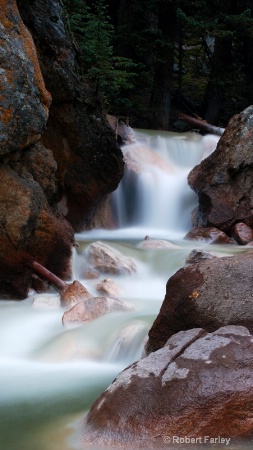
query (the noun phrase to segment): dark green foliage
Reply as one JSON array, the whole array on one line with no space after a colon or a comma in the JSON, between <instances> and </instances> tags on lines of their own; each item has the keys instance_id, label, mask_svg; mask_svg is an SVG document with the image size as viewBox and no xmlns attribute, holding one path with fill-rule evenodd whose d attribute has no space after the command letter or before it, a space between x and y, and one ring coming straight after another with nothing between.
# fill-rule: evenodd
<instances>
[{"instance_id":1,"label":"dark green foliage","mask_svg":"<svg viewBox=\"0 0 253 450\"><path fill-rule=\"evenodd\" d=\"M97 94L103 95L105 100L110 104L120 102L124 109L124 103L121 98L129 89L133 88L133 79L135 75L135 71L136 65L128 58L114 55L114 51L112 43L114 36L114 28L110 21L107 11L107 7L103 0L96 1L93 9L83 0L64 0L69 19L69 27L80 53L79 58L83 77L89 80Z\"/></svg>"},{"instance_id":2,"label":"dark green foliage","mask_svg":"<svg viewBox=\"0 0 253 450\"><path fill-rule=\"evenodd\" d=\"M253 102L253 0L194 0L97 0L63 0L68 16L68 26L78 52L81 76L92 85L95 91L105 98L107 107L112 114L130 115L136 126L152 127L157 126L168 128L168 117L174 120L170 104L189 113L195 113L213 122L224 126L229 118ZM172 75L173 62L175 70Z\"/></svg>"}]
</instances>

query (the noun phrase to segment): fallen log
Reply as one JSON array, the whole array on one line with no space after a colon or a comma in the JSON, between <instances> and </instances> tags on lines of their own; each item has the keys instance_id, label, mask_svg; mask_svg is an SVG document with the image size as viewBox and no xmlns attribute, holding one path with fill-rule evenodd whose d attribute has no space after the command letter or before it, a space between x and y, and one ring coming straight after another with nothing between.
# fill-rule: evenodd
<instances>
[{"instance_id":1,"label":"fallen log","mask_svg":"<svg viewBox=\"0 0 253 450\"><path fill-rule=\"evenodd\" d=\"M204 120L199 118L198 119L187 115L185 114L179 114L178 117L181 120L193 126L194 127L199 129L207 133L211 133L220 136L224 133L225 129L221 127L218 127L208 123Z\"/></svg>"}]
</instances>

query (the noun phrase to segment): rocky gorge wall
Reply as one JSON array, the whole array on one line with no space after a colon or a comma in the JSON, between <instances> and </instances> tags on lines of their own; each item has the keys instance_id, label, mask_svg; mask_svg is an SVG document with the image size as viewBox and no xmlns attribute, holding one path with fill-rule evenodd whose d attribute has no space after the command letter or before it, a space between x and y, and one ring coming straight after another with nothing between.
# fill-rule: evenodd
<instances>
[{"instance_id":1,"label":"rocky gorge wall","mask_svg":"<svg viewBox=\"0 0 253 450\"><path fill-rule=\"evenodd\" d=\"M33 260L38 261L59 276L65 279L70 275L70 261L74 238L74 230L89 227L107 194L116 188L123 174L123 158L112 132L103 114L100 102L78 78L76 61L72 45L65 31L61 2L57 0L46 0L24 1L6 0L1 2L0 23L0 48L1 58L0 81L1 92L0 101L0 293L25 297L30 286L37 288L41 283L33 274L30 265Z\"/></svg>"}]
</instances>

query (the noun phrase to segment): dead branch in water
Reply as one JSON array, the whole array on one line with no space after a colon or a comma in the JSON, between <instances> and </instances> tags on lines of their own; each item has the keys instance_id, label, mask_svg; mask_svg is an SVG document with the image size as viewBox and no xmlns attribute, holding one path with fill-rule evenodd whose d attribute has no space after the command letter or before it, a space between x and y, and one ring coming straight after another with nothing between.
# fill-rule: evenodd
<instances>
[{"instance_id":1,"label":"dead branch in water","mask_svg":"<svg viewBox=\"0 0 253 450\"><path fill-rule=\"evenodd\" d=\"M212 125L201 119L192 117L182 113L178 115L178 118L183 121L194 127L199 129L207 133L211 133L220 136L223 134L225 129L223 128Z\"/></svg>"},{"instance_id":2,"label":"dead branch in water","mask_svg":"<svg viewBox=\"0 0 253 450\"><path fill-rule=\"evenodd\" d=\"M33 261L31 265L33 269L51 284L59 291L61 291L65 290L67 286L65 282L58 277L43 266L39 263L35 261Z\"/></svg>"}]
</instances>

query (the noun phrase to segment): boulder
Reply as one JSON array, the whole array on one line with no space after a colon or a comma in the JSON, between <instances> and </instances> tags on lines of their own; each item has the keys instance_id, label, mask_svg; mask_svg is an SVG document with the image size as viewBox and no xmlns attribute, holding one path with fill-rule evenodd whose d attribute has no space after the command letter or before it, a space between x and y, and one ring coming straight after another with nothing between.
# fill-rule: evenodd
<instances>
[{"instance_id":1,"label":"boulder","mask_svg":"<svg viewBox=\"0 0 253 450\"><path fill-rule=\"evenodd\" d=\"M99 317L112 312L123 311L131 311L132 307L125 302L107 297L95 297L81 301L74 306L69 310L64 313L62 320L63 324L76 323L84 323L92 321Z\"/></svg>"},{"instance_id":2,"label":"boulder","mask_svg":"<svg viewBox=\"0 0 253 450\"><path fill-rule=\"evenodd\" d=\"M0 239L1 243L0 250L0 291L25 298L32 283L32 276L33 270L31 266L32 261L37 260L57 275L65 279L69 278L71 271L71 257L74 240L73 231L70 225L49 204L41 186L26 169L25 164L19 174L11 168L11 164L0 164ZM47 183L49 197L51 197L54 185L52 180Z\"/></svg>"},{"instance_id":3,"label":"boulder","mask_svg":"<svg viewBox=\"0 0 253 450\"><path fill-rule=\"evenodd\" d=\"M252 205L253 187L252 183L253 171L253 155L252 151L253 131L253 106L250 106L242 112L231 119L218 143L216 150L210 156L205 159L189 173L188 180L190 187L198 194L199 202L197 213L193 225L200 227L215 227L220 229L230 235L231 228L238 222L245 222L248 226L253 227L253 218Z\"/></svg>"},{"instance_id":4,"label":"boulder","mask_svg":"<svg viewBox=\"0 0 253 450\"><path fill-rule=\"evenodd\" d=\"M253 333L253 302L252 287L253 251L236 255L218 258L206 259L198 263L188 265L178 270L167 282L165 298L158 315L149 332L149 339L146 346L147 352L154 351L162 347L171 336L179 331L199 327L211 332L222 326L233 324L246 326Z\"/></svg>"},{"instance_id":5,"label":"boulder","mask_svg":"<svg viewBox=\"0 0 253 450\"><path fill-rule=\"evenodd\" d=\"M196 241L205 242L209 244L235 244L235 241L227 236L224 232L214 227L194 227L188 232L184 238L184 239L188 240L192 240Z\"/></svg>"},{"instance_id":6,"label":"boulder","mask_svg":"<svg viewBox=\"0 0 253 450\"><path fill-rule=\"evenodd\" d=\"M84 256L86 257L88 263L94 267L97 270L102 273L114 274L121 275L129 275L135 273L137 269L136 265L132 259L128 257L123 256L120 252L106 244L98 241L89 245L84 252Z\"/></svg>"},{"instance_id":7,"label":"boulder","mask_svg":"<svg viewBox=\"0 0 253 450\"><path fill-rule=\"evenodd\" d=\"M246 439L253 434L253 337L245 327L235 326L223 327L212 333L208 333L199 328L180 332L171 337L163 348L136 362L120 373L114 381L93 405L83 424L81 443L82 448L117 448L134 449L138 448L153 449L173 449L181 442L186 449L187 444L220 444L229 445L237 439ZM213 439L220 439L219 443ZM185 440L191 438L190 442Z\"/></svg>"},{"instance_id":8,"label":"boulder","mask_svg":"<svg viewBox=\"0 0 253 450\"><path fill-rule=\"evenodd\" d=\"M168 241L164 240L151 239L149 236L146 236L143 241L138 244L139 249L140 248L151 249L173 249L179 248L178 246Z\"/></svg>"},{"instance_id":9,"label":"boulder","mask_svg":"<svg viewBox=\"0 0 253 450\"><path fill-rule=\"evenodd\" d=\"M106 296L113 298L117 298L121 296L122 295L122 291L121 290L117 285L111 278L108 278L101 281L101 282L97 284L96 288L99 293Z\"/></svg>"},{"instance_id":10,"label":"boulder","mask_svg":"<svg viewBox=\"0 0 253 450\"><path fill-rule=\"evenodd\" d=\"M247 245L249 242L253 241L253 229L245 224L240 222L240 223L235 224L232 229L232 235L237 242L242 245Z\"/></svg>"},{"instance_id":11,"label":"boulder","mask_svg":"<svg viewBox=\"0 0 253 450\"><path fill-rule=\"evenodd\" d=\"M75 305L81 301L82 301L94 298L93 297L88 291L79 281L75 280L74 282L68 285L66 285L66 288L60 291L60 295L61 305L70 309Z\"/></svg>"},{"instance_id":12,"label":"boulder","mask_svg":"<svg viewBox=\"0 0 253 450\"><path fill-rule=\"evenodd\" d=\"M94 91L85 83L78 78L78 66L73 45L70 41L64 26L62 2L58 0L40 0L26 1L18 0L19 9L24 22L32 34L35 43L42 72L46 86L52 96L52 103L46 129L42 137L44 145L52 150L57 164L57 178L60 189L59 203L62 213L77 231L93 227L95 223L102 227L112 227L111 218L107 207L104 212L104 203L108 198L108 194L115 190L123 175L124 166L122 153L116 141L115 136L105 116L101 112L101 104Z\"/></svg>"},{"instance_id":13,"label":"boulder","mask_svg":"<svg viewBox=\"0 0 253 450\"><path fill-rule=\"evenodd\" d=\"M0 156L7 154L18 149L21 150L31 144L39 140L42 133L45 129L47 121L51 97L45 86L41 72L33 40L28 30L24 25L19 13L15 0L1 2L1 11L0 15L1 21L0 37L1 41L1 54L0 87L1 92L0 105Z\"/></svg>"}]
</instances>

